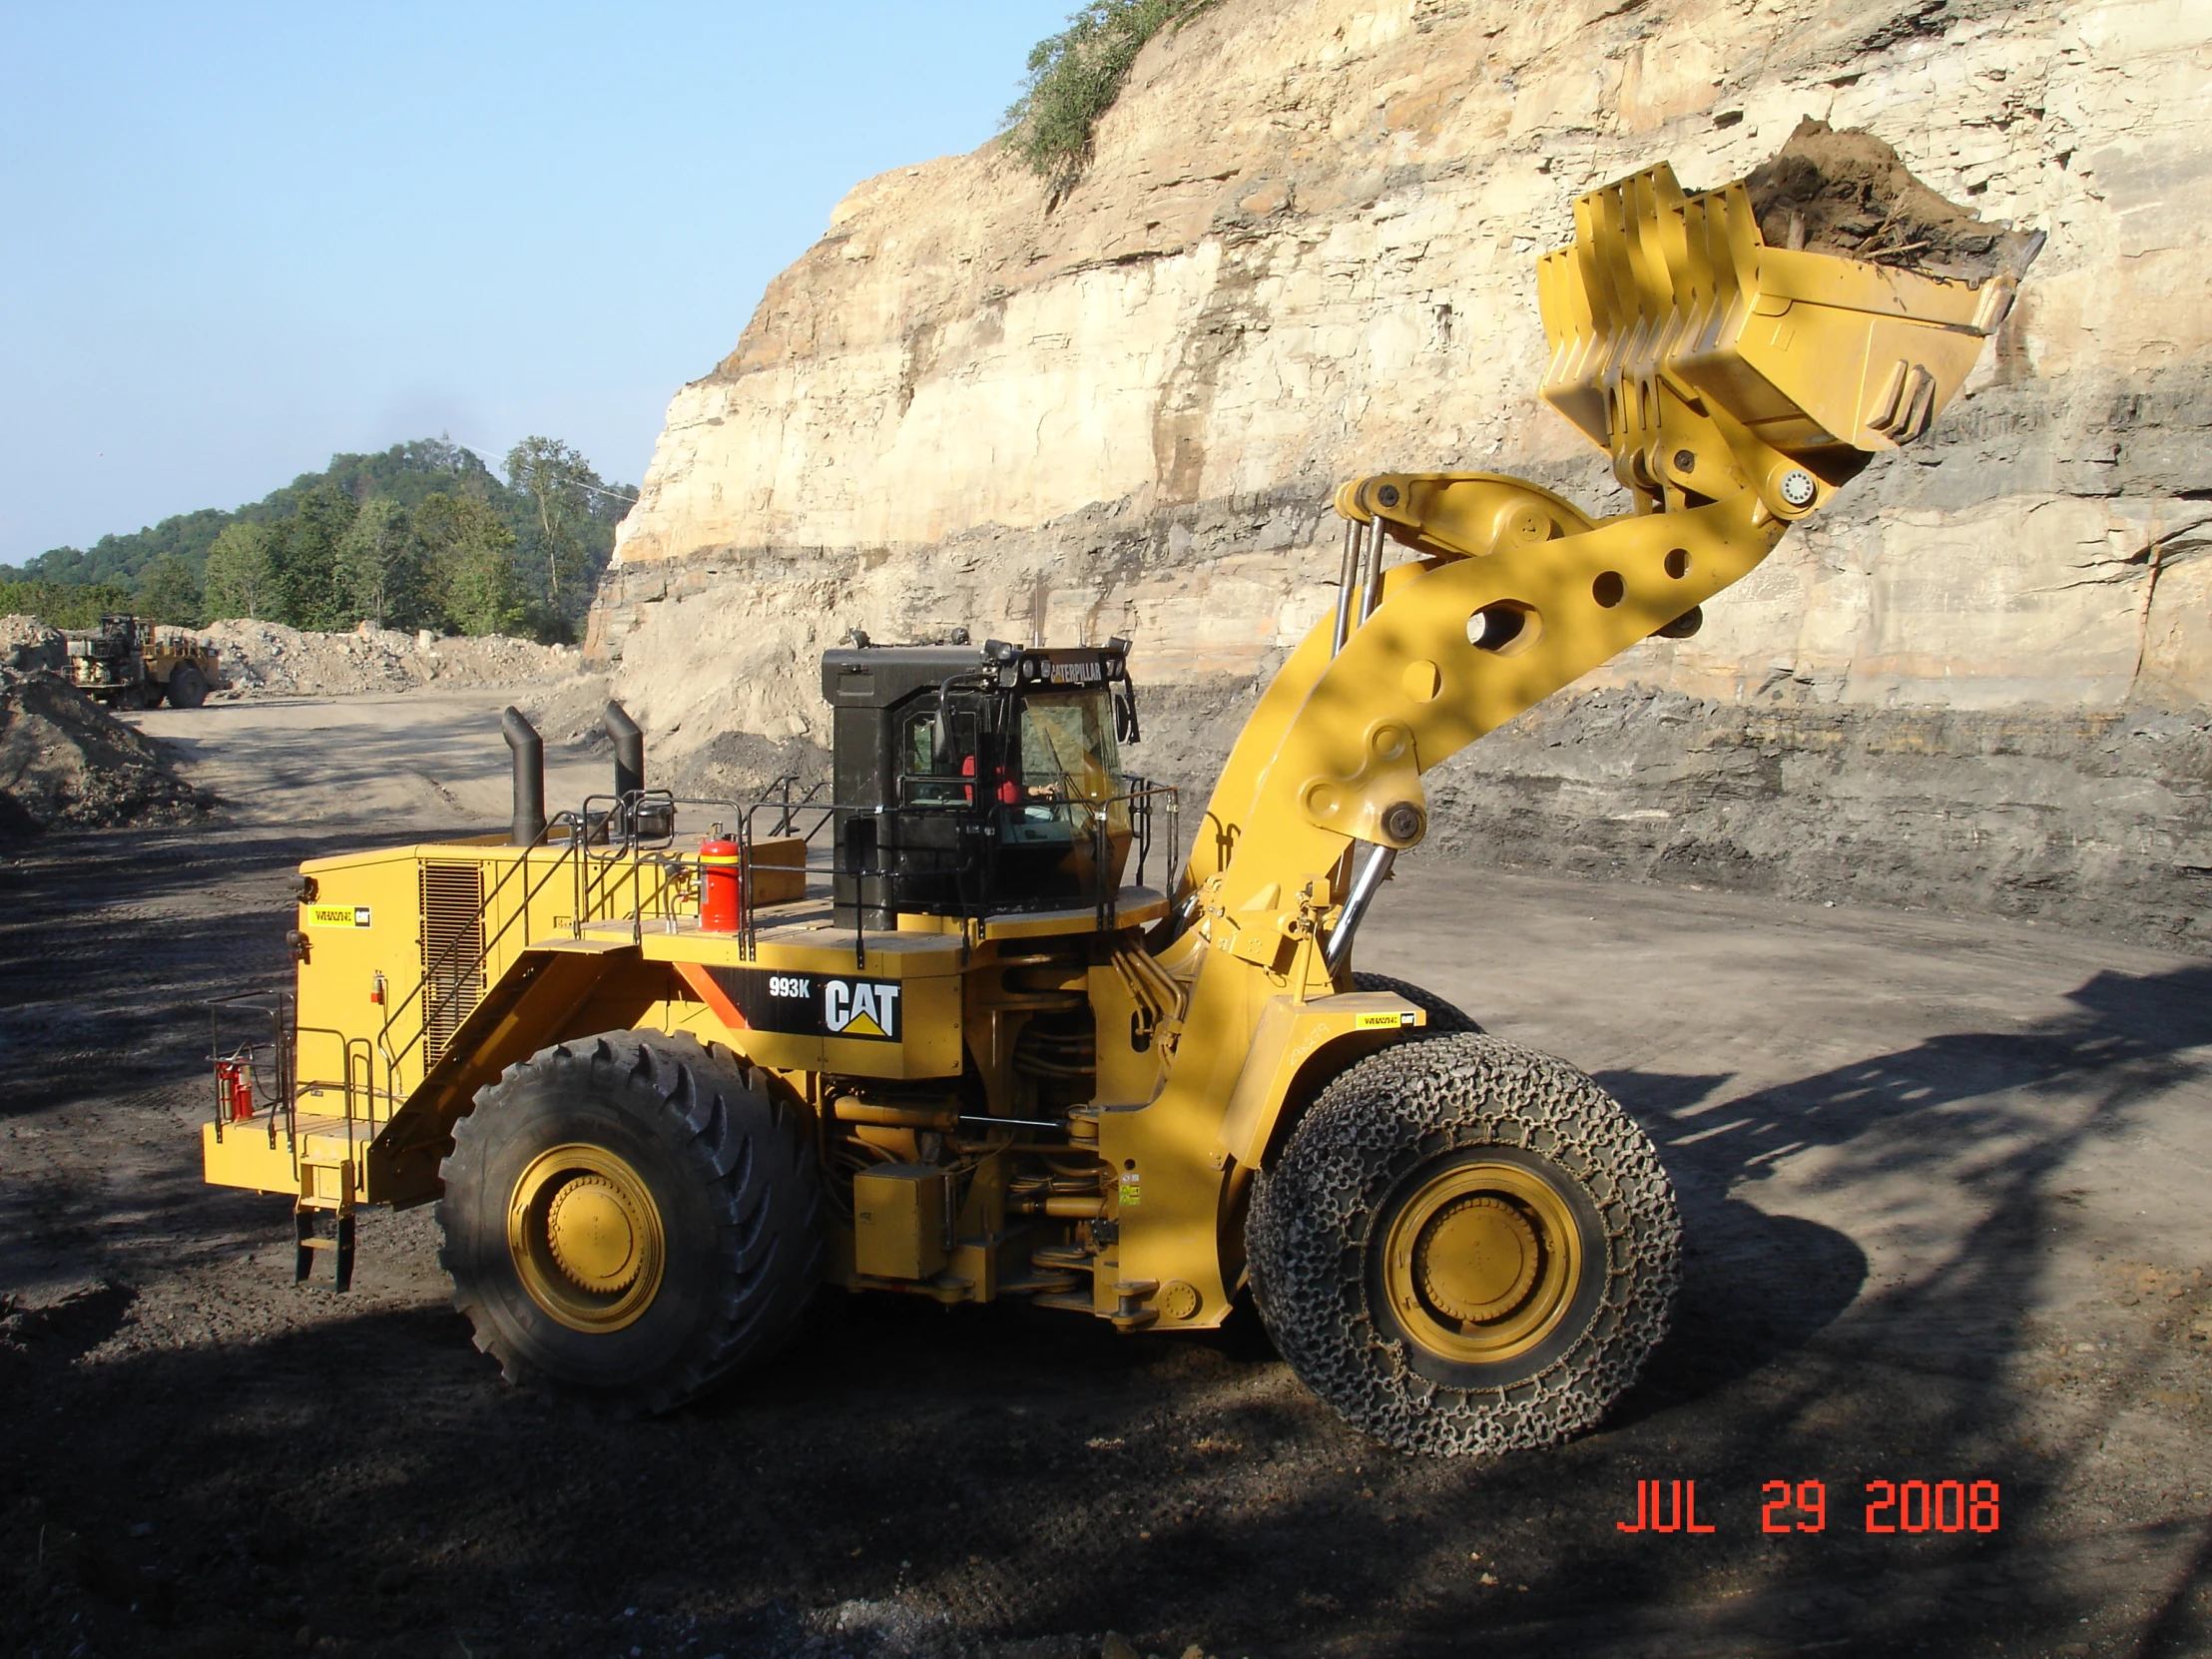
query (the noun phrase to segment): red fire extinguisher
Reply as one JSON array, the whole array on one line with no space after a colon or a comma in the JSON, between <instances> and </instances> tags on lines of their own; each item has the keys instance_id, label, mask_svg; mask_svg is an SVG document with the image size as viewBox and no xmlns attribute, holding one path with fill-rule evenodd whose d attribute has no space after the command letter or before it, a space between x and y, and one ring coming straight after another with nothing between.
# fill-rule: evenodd
<instances>
[{"instance_id":1,"label":"red fire extinguisher","mask_svg":"<svg viewBox=\"0 0 2212 1659\"><path fill-rule=\"evenodd\" d=\"M254 1116L255 1108L251 1068L244 1059L229 1059L216 1062L219 1093L229 1122L249 1122Z\"/></svg>"},{"instance_id":2,"label":"red fire extinguisher","mask_svg":"<svg viewBox=\"0 0 2212 1659\"><path fill-rule=\"evenodd\" d=\"M722 836L719 831L701 844L700 926L704 932L733 933L739 931L742 908L741 851L737 843Z\"/></svg>"}]
</instances>

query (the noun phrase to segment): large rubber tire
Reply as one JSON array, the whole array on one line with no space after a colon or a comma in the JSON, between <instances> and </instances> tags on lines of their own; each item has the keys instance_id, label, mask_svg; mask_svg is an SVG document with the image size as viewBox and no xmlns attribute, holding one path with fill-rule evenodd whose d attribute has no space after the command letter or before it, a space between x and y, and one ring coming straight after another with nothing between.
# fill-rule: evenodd
<instances>
[{"instance_id":1,"label":"large rubber tire","mask_svg":"<svg viewBox=\"0 0 2212 1659\"><path fill-rule=\"evenodd\" d=\"M1472 1017L1440 996L1414 984L1384 975L1357 970L1351 975L1357 991L1381 991L1394 993L1427 1013L1426 1031L1437 1034L1480 1033L1482 1028Z\"/></svg>"},{"instance_id":2,"label":"large rubber tire","mask_svg":"<svg viewBox=\"0 0 2212 1659\"><path fill-rule=\"evenodd\" d=\"M499 1361L509 1382L548 1387L624 1414L654 1414L682 1406L748 1365L763 1361L789 1340L817 1286L825 1229L815 1155L797 1107L772 1093L767 1075L687 1035L617 1032L546 1048L477 1094L474 1112L456 1122L437 1214L446 1239L440 1260L454 1280L454 1306L471 1320L477 1348ZM558 1318L530 1288L509 1238L509 1204L555 1148L594 1148L622 1161L655 1207L663 1248L649 1302L618 1329L580 1330Z\"/></svg>"},{"instance_id":3,"label":"large rubber tire","mask_svg":"<svg viewBox=\"0 0 2212 1659\"><path fill-rule=\"evenodd\" d=\"M1255 1299L1272 1339L1304 1382L1360 1429L1397 1449L1442 1454L1486 1454L1555 1443L1595 1424L1631 1385L1666 1331L1679 1284L1680 1221L1673 1190L1648 1137L1596 1083L1566 1063L1487 1035L1464 1033L1394 1045L1357 1062L1331 1084L1294 1131L1279 1160L1257 1177L1248 1235ZM1388 1298L1383 1257L1395 1223L1457 1173L1501 1169L1556 1190L1550 1213L1574 1230L1579 1273L1565 1273L1549 1330L1524 1353L1489 1364L1456 1364L1414 1339Z\"/></svg>"},{"instance_id":4,"label":"large rubber tire","mask_svg":"<svg viewBox=\"0 0 2212 1659\"><path fill-rule=\"evenodd\" d=\"M167 697L172 707L179 709L194 709L203 705L210 687L201 672L188 662L174 668L167 685Z\"/></svg>"}]
</instances>

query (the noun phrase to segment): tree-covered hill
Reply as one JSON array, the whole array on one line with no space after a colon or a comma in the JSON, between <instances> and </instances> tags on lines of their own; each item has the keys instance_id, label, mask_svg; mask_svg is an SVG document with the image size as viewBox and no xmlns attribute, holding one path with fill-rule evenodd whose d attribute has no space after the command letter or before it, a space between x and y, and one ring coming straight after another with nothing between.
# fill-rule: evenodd
<instances>
[{"instance_id":1,"label":"tree-covered hill","mask_svg":"<svg viewBox=\"0 0 2212 1659\"><path fill-rule=\"evenodd\" d=\"M374 454L339 454L320 472L303 474L261 500L232 510L201 509L134 532L106 536L89 548L53 548L16 569L0 565L0 610L44 600L46 609L130 608L188 624L220 614L245 614L311 627L342 627L364 618L386 624L531 631L558 638L580 623L634 491L606 483L580 454L557 440L533 436L509 451L503 480L474 453L445 439L417 439Z\"/></svg>"}]
</instances>

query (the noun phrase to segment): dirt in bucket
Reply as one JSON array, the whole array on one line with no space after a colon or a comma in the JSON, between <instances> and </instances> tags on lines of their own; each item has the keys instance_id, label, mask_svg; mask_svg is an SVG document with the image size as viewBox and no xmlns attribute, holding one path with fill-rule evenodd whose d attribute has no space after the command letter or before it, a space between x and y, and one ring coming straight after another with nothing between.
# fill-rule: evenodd
<instances>
[{"instance_id":1,"label":"dirt in bucket","mask_svg":"<svg viewBox=\"0 0 2212 1659\"><path fill-rule=\"evenodd\" d=\"M1978 284L1996 276L2019 276L2041 249L2044 234L2016 232L2004 224L1984 222L1969 210L1947 200L1917 179L1890 144L1863 130L1838 130L1808 116L1777 155L1745 179L1763 239L1769 246L1833 254Z\"/></svg>"}]
</instances>

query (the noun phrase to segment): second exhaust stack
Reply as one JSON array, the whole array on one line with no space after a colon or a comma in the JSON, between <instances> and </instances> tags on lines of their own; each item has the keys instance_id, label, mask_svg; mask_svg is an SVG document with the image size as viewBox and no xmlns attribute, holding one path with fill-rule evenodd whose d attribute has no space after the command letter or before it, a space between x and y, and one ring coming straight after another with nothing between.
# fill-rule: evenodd
<instances>
[{"instance_id":1,"label":"second exhaust stack","mask_svg":"<svg viewBox=\"0 0 2212 1659\"><path fill-rule=\"evenodd\" d=\"M604 729L613 742L615 751L614 794L619 804L643 789L645 765L644 738L642 731L618 701L610 701L604 706Z\"/></svg>"}]
</instances>

